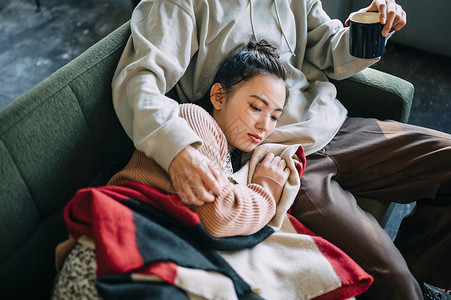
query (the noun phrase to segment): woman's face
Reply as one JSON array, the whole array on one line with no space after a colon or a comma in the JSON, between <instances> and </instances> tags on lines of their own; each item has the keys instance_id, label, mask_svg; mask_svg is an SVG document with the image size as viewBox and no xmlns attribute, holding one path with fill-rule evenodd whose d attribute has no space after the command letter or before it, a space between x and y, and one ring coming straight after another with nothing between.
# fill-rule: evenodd
<instances>
[{"instance_id":1,"label":"woman's face","mask_svg":"<svg viewBox=\"0 0 451 300\"><path fill-rule=\"evenodd\" d=\"M273 131L282 113L286 95L285 82L281 79L265 74L260 74L243 83L230 95L224 95L224 93L215 93L214 89L221 89L220 85L216 84L212 87L211 100L214 107L213 117L216 121L226 136L229 146L230 151L236 148L242 151L247 152L254 150L256 146L263 142Z\"/></svg>"}]
</instances>

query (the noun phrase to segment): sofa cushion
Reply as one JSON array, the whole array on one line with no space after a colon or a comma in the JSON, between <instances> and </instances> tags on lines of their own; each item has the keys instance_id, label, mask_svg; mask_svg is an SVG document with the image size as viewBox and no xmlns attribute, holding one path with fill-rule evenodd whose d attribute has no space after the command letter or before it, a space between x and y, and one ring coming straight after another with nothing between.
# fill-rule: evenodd
<instances>
[{"instance_id":1,"label":"sofa cushion","mask_svg":"<svg viewBox=\"0 0 451 300\"><path fill-rule=\"evenodd\" d=\"M4 143L0 140L0 168L1 172L0 189L0 194L2 198L0 202L0 235L2 239L0 250L0 262L7 260L29 237L38 225L40 221L39 211L33 201L27 186L21 175L20 171L15 165L14 161Z\"/></svg>"}]
</instances>

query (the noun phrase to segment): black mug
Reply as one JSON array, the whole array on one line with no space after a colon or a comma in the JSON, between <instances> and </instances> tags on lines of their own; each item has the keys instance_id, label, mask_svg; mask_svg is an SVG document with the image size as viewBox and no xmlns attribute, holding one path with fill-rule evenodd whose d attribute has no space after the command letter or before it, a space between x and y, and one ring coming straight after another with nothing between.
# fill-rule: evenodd
<instances>
[{"instance_id":1,"label":"black mug","mask_svg":"<svg viewBox=\"0 0 451 300\"><path fill-rule=\"evenodd\" d=\"M356 57L368 59L379 57L383 55L386 41L386 38L381 33L384 25L379 22L379 12L358 12L350 15L350 54Z\"/></svg>"}]
</instances>

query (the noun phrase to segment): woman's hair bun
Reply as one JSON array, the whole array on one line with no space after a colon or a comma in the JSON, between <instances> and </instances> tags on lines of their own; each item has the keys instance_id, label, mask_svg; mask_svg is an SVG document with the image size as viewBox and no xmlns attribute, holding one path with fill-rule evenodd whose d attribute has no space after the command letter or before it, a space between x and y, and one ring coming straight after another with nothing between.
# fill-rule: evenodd
<instances>
[{"instance_id":1,"label":"woman's hair bun","mask_svg":"<svg viewBox=\"0 0 451 300\"><path fill-rule=\"evenodd\" d=\"M263 39L257 42L251 41L247 44L246 49L249 51L255 51L278 58L280 58L279 53L276 47L270 44L267 40Z\"/></svg>"}]
</instances>

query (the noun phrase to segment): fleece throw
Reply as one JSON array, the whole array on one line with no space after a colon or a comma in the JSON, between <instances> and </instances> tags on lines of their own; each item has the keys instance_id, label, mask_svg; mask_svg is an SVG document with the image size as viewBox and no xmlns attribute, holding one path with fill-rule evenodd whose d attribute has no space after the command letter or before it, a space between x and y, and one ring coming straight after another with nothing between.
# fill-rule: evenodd
<instances>
[{"instance_id":1,"label":"fleece throw","mask_svg":"<svg viewBox=\"0 0 451 300\"><path fill-rule=\"evenodd\" d=\"M216 238L208 234L197 215L182 203L175 194L167 194L157 189L138 183L125 183L121 185L81 189L67 205L64 214L69 234L76 239L91 239L95 244L97 264L97 277L96 286L101 297L105 299L287 299L343 299L355 296L366 290L372 282L372 277L363 271L354 261L332 244L311 232L298 221L289 215L283 219L280 227L266 226L253 235L221 238ZM258 277L268 286L268 280L286 281L285 289L294 289L289 294L274 290L277 286L271 285L267 290L251 275L269 271L270 275ZM257 271L236 271L240 260ZM286 235L296 236L294 242L284 236L279 238L276 232L282 232ZM292 262L287 265L280 265L282 256ZM287 298L282 295L292 295ZM237 256L235 260L229 258Z\"/></svg>"}]
</instances>

